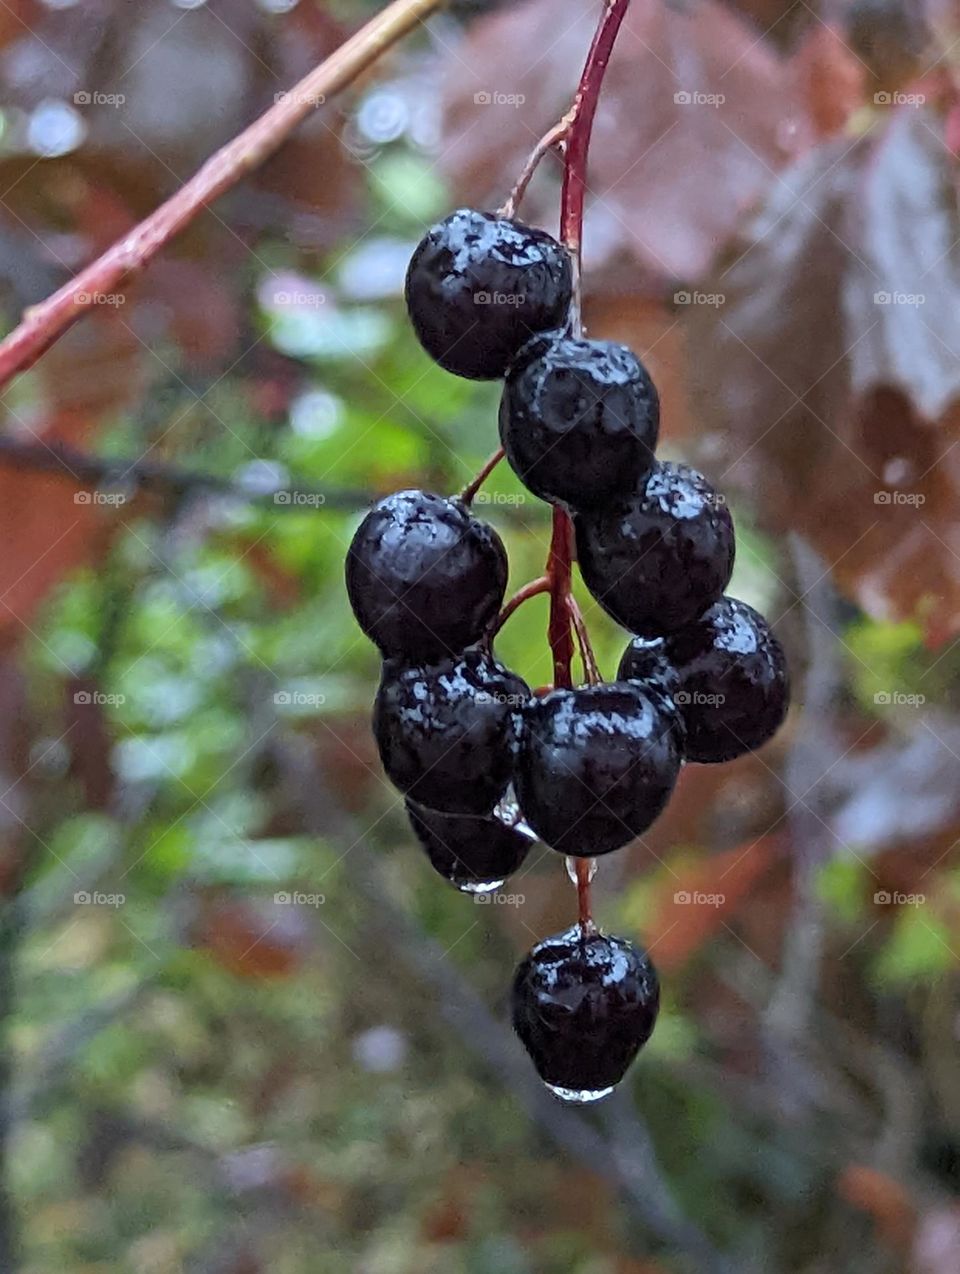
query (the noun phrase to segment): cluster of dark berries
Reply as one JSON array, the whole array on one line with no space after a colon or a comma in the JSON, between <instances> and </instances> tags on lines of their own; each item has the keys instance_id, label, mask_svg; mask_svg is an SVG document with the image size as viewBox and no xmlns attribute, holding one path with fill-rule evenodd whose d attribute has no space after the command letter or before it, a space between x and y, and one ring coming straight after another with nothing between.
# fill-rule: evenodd
<instances>
[{"instance_id":1,"label":"cluster of dark berries","mask_svg":"<svg viewBox=\"0 0 960 1274\"><path fill-rule=\"evenodd\" d=\"M783 653L762 617L745 604L723 595L733 567L734 537L729 510L704 477L688 467L654 459L660 419L658 393L640 360L625 346L570 335L571 261L563 245L541 231L489 213L460 209L430 230L413 254L405 286L409 314L423 347L445 368L464 377L505 380L498 424L509 464L532 492L572 513L581 575L598 604L636 636L625 652L615 682L552 690L538 697L493 654L492 637L504 596L508 560L498 534L473 516L462 499L409 490L383 499L364 519L348 551L347 586L357 621L384 654L373 724L384 768L405 799L413 829L435 869L464 891L496 888L521 865L535 837L562 854L587 859L614 851L646 831L665 807L684 761L722 762L757 747L774 734L787 708L787 679ZM658 979L644 951L583 924L536 945L517 971L513 991L513 1023L543 1080L567 1100L593 1100L617 1083L653 1029L659 1002Z\"/></svg>"}]
</instances>

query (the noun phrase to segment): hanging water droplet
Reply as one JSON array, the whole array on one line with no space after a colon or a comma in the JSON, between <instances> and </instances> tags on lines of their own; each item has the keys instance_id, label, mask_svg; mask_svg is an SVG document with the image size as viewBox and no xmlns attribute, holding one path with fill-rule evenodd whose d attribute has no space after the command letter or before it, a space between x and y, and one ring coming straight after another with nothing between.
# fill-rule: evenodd
<instances>
[{"instance_id":1,"label":"hanging water droplet","mask_svg":"<svg viewBox=\"0 0 960 1274\"><path fill-rule=\"evenodd\" d=\"M575 886L578 885L577 863L584 860L571 856L567 856L565 861L567 873L570 880ZM596 875L598 866L596 858L590 858L588 861L588 882L592 882Z\"/></svg>"},{"instance_id":2,"label":"hanging water droplet","mask_svg":"<svg viewBox=\"0 0 960 1274\"><path fill-rule=\"evenodd\" d=\"M598 1101L611 1094L614 1090L614 1085L597 1090L575 1090L552 1085L547 1083L545 1087L561 1100L569 1104L584 1105Z\"/></svg>"},{"instance_id":3,"label":"hanging water droplet","mask_svg":"<svg viewBox=\"0 0 960 1274\"><path fill-rule=\"evenodd\" d=\"M466 894L481 895L496 892L505 882L505 878L491 881L478 881L452 877L448 877L458 890Z\"/></svg>"}]
</instances>

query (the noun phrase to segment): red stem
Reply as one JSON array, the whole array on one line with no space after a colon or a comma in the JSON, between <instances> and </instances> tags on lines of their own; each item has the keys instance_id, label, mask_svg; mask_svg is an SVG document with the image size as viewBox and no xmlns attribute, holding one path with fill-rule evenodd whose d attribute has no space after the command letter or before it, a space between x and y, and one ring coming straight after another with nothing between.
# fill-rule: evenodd
<instances>
[{"instance_id":1,"label":"red stem","mask_svg":"<svg viewBox=\"0 0 960 1274\"><path fill-rule=\"evenodd\" d=\"M550 587L550 582L548 576L544 575L529 582L510 598L501 610L492 629L492 635L496 634L521 604L533 597L547 592Z\"/></svg>"},{"instance_id":2,"label":"red stem","mask_svg":"<svg viewBox=\"0 0 960 1274\"><path fill-rule=\"evenodd\" d=\"M505 455L505 450L501 447L490 456L476 476L463 490L460 497L463 503L469 506L472 502L483 483L499 464Z\"/></svg>"},{"instance_id":3,"label":"red stem","mask_svg":"<svg viewBox=\"0 0 960 1274\"><path fill-rule=\"evenodd\" d=\"M561 238L571 254L574 277L574 291L570 322L571 333L578 337L582 331L580 293L582 225L586 187L586 171L591 134L600 91L611 53L630 0L604 0L604 8L590 47L572 106L567 116L560 221ZM571 613L572 523L566 511L555 506L553 512L553 530L546 572L550 582L551 599L548 638L553 654L555 687L572 686L571 666L574 650ZM591 924L589 862L578 859L577 878L581 929L586 930Z\"/></svg>"}]
</instances>

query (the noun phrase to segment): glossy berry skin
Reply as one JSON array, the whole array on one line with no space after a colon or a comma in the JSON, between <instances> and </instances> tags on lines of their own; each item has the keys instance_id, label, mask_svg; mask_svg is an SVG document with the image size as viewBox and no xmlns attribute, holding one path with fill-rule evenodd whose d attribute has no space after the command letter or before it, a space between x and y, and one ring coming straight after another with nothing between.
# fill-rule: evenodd
<instances>
[{"instance_id":1,"label":"glossy berry skin","mask_svg":"<svg viewBox=\"0 0 960 1274\"><path fill-rule=\"evenodd\" d=\"M513 775L522 708L530 693L525 683L482 650L472 649L457 658L430 665L408 666L395 661L385 663L374 709L373 726L384 770L397 788L419 804L449 813L487 815L500 799Z\"/></svg>"},{"instance_id":2,"label":"glossy berry skin","mask_svg":"<svg viewBox=\"0 0 960 1274\"><path fill-rule=\"evenodd\" d=\"M665 639L635 637L627 647L621 659L617 675L618 680L639 682L647 692L655 691L671 702L679 684L679 676L677 670L668 657Z\"/></svg>"},{"instance_id":3,"label":"glossy berry skin","mask_svg":"<svg viewBox=\"0 0 960 1274\"><path fill-rule=\"evenodd\" d=\"M463 892L474 893L490 892L521 866L536 838L523 824L510 825L496 815L476 816L443 813L420 806L409 800L405 804L412 828L434 869Z\"/></svg>"},{"instance_id":4,"label":"glossy berry skin","mask_svg":"<svg viewBox=\"0 0 960 1274\"><path fill-rule=\"evenodd\" d=\"M591 857L613 852L647 830L665 806L675 784L681 763L682 732L673 711L637 684L617 682L572 690L556 690L529 702L524 710L520 752L515 777L517 798L526 820L544 843L569 856Z\"/></svg>"},{"instance_id":5,"label":"glossy berry skin","mask_svg":"<svg viewBox=\"0 0 960 1274\"><path fill-rule=\"evenodd\" d=\"M760 747L772 737L784 720L789 704L789 680L784 652L761 615L744 602L724 596L696 622L671 635L666 644L669 656L677 668L678 689L674 697L686 727L686 752L689 759L706 763L727 761Z\"/></svg>"},{"instance_id":6,"label":"glossy berry skin","mask_svg":"<svg viewBox=\"0 0 960 1274\"><path fill-rule=\"evenodd\" d=\"M537 944L518 967L513 984L512 1009L514 1027L543 1081L572 1100L588 1100L600 1096L618 1083L654 1029L659 1009L659 985L656 972L646 953L626 939L582 931L579 925Z\"/></svg>"},{"instance_id":7,"label":"glossy berry skin","mask_svg":"<svg viewBox=\"0 0 960 1274\"><path fill-rule=\"evenodd\" d=\"M387 656L421 661L453 656L478 640L501 607L508 574L505 548L493 528L473 517L460 501L414 489L388 495L371 509L354 535L346 560L346 581L349 598L359 625Z\"/></svg>"},{"instance_id":8,"label":"glossy berry skin","mask_svg":"<svg viewBox=\"0 0 960 1274\"><path fill-rule=\"evenodd\" d=\"M657 462L637 493L592 513L579 513L575 518L578 557L584 582L600 605L621 625L639 635L656 636L671 632L695 620L721 595L731 576L734 559L734 529L727 506L703 476L689 466Z\"/></svg>"},{"instance_id":9,"label":"glossy berry skin","mask_svg":"<svg viewBox=\"0 0 960 1274\"><path fill-rule=\"evenodd\" d=\"M431 228L414 251L406 276L405 297L411 322L424 349L446 370L471 379L501 378L519 349L534 334L564 324L572 295L572 271L568 252L549 234L516 221L473 209L459 209Z\"/></svg>"},{"instance_id":10,"label":"glossy berry skin","mask_svg":"<svg viewBox=\"0 0 960 1274\"><path fill-rule=\"evenodd\" d=\"M655 387L635 354L622 344L552 335L529 341L511 367L505 383L500 409L500 435L508 460L525 486L541 498L580 509L599 505L617 495L632 491L651 467L659 429L659 400Z\"/></svg>"}]
</instances>

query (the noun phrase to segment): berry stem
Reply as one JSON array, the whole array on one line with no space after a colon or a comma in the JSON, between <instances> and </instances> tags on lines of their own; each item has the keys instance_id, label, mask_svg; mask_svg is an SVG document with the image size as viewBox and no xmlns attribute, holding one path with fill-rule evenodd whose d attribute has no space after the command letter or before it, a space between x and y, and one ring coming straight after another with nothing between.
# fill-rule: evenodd
<instances>
[{"instance_id":1,"label":"berry stem","mask_svg":"<svg viewBox=\"0 0 960 1274\"><path fill-rule=\"evenodd\" d=\"M561 238L573 257L574 275L574 297L571 312L571 326L574 336L581 332L580 299L580 262L588 151L600 91L611 53L630 0L604 0L604 8L587 57L571 110L568 114L569 124L566 134L563 183L561 197Z\"/></svg>"},{"instance_id":2,"label":"berry stem","mask_svg":"<svg viewBox=\"0 0 960 1274\"><path fill-rule=\"evenodd\" d=\"M504 448L500 447L489 458L475 477L462 491L460 498L465 505L469 506L472 502L481 486L505 456Z\"/></svg>"},{"instance_id":3,"label":"berry stem","mask_svg":"<svg viewBox=\"0 0 960 1274\"><path fill-rule=\"evenodd\" d=\"M499 211L498 215L508 218L513 218L534 173L542 160L549 151L560 144L565 140L570 125L571 115L569 111L543 135L532 151L508 198Z\"/></svg>"},{"instance_id":4,"label":"berry stem","mask_svg":"<svg viewBox=\"0 0 960 1274\"><path fill-rule=\"evenodd\" d=\"M568 594L567 603L577 640L583 665L585 679L592 685L600 684L602 679L582 612L578 603L572 594Z\"/></svg>"},{"instance_id":5,"label":"berry stem","mask_svg":"<svg viewBox=\"0 0 960 1274\"><path fill-rule=\"evenodd\" d=\"M570 315L570 330L573 337L582 335L581 298L581 244L589 144L600 91L614 43L630 0L604 0L604 7L588 53L572 105L564 120L564 163L560 217L561 238L570 253L573 266L574 290ZM554 505L552 538L546 573L550 581L551 599L548 638L553 654L555 687L572 686L571 666L573 655L572 626L577 623L571 591L572 557L572 524L568 512ZM589 864L578 859L577 871L580 923L584 933L591 924ZM587 656L584 652L585 670L590 677ZM597 668L590 650L590 662Z\"/></svg>"},{"instance_id":6,"label":"berry stem","mask_svg":"<svg viewBox=\"0 0 960 1274\"><path fill-rule=\"evenodd\" d=\"M492 629L491 636L496 634L522 603L533 597L547 592L550 587L550 581L548 575L543 575L527 583L511 597L501 610Z\"/></svg>"}]
</instances>

